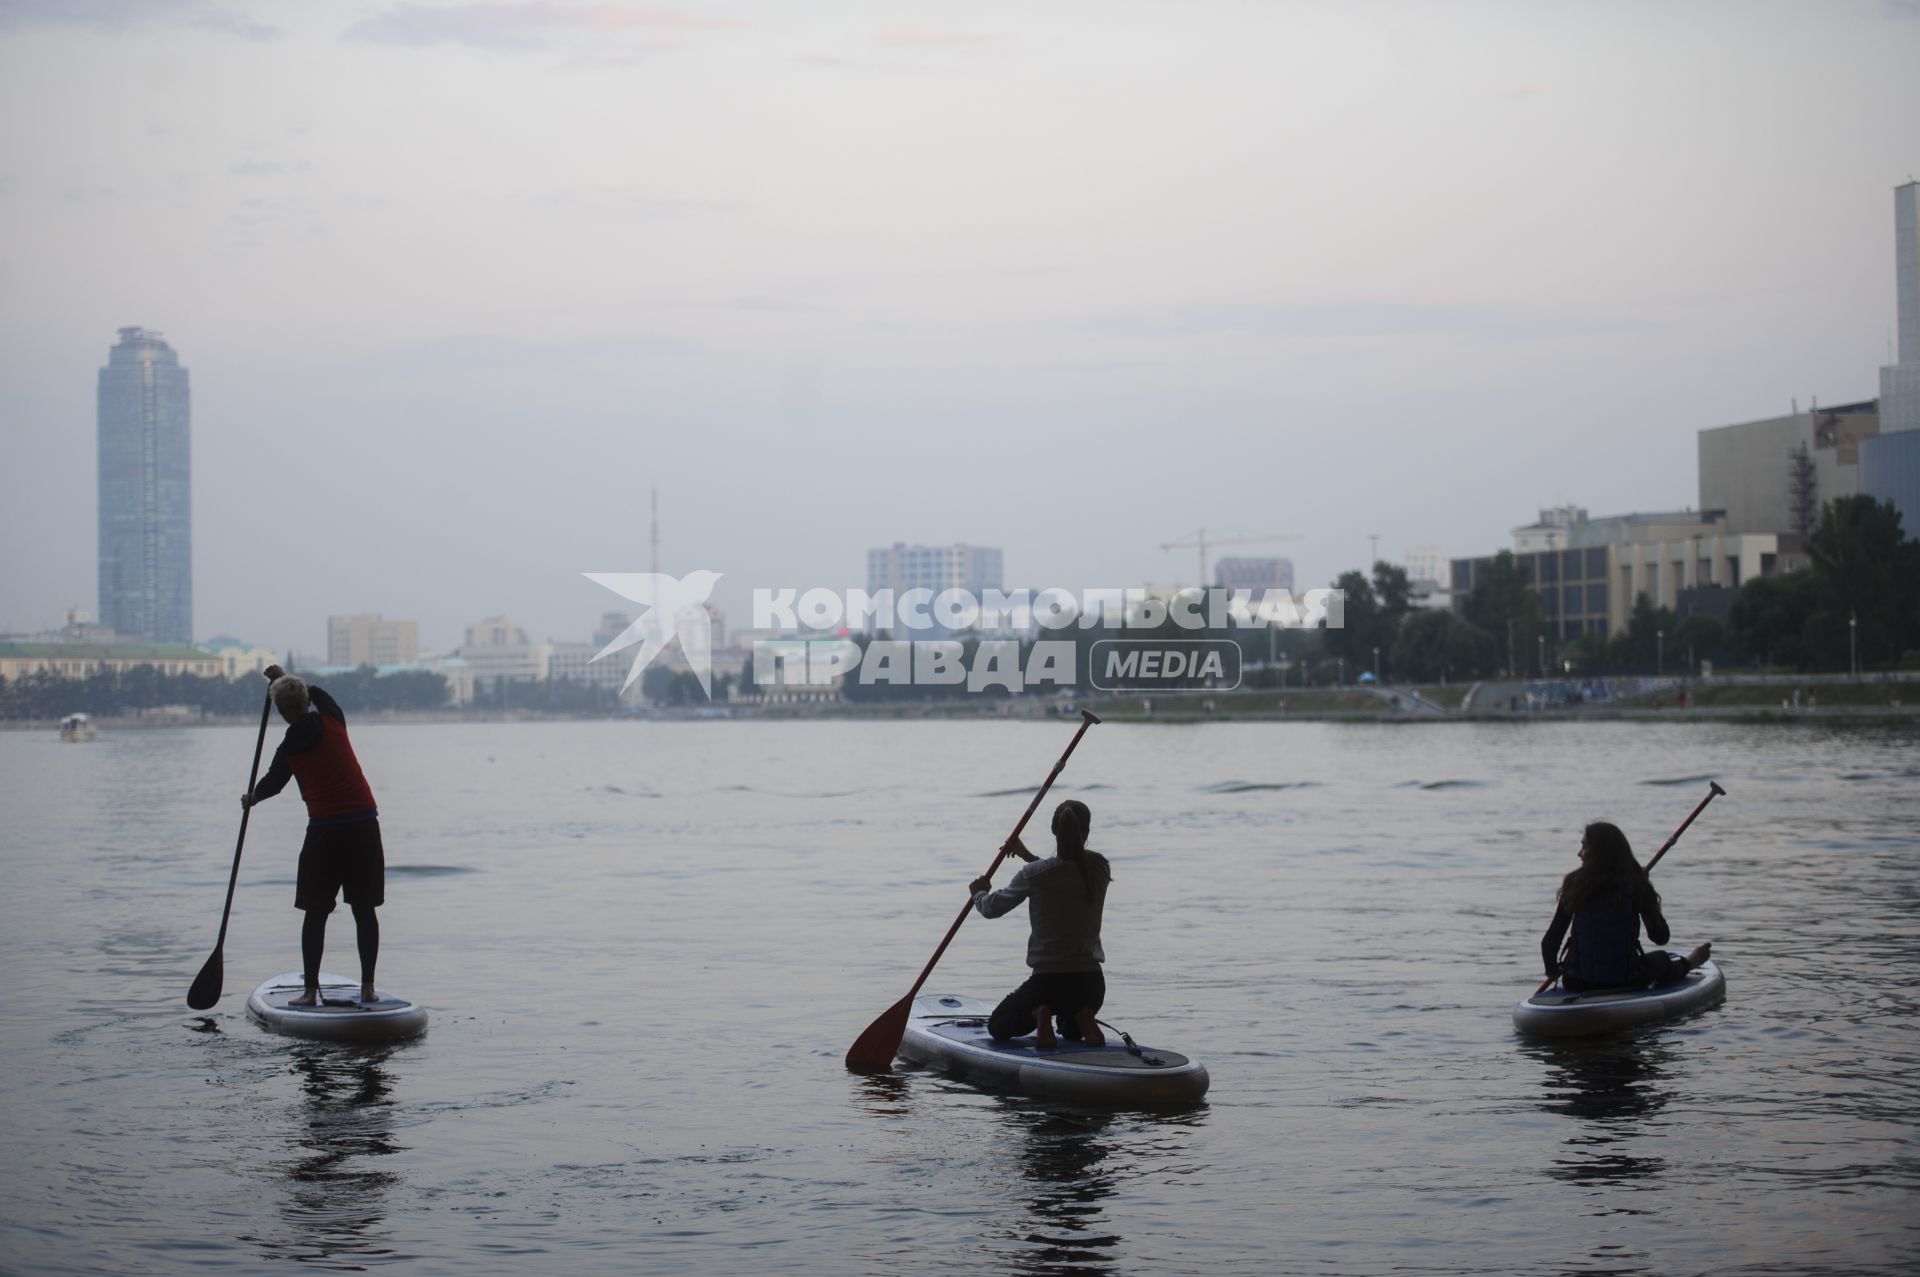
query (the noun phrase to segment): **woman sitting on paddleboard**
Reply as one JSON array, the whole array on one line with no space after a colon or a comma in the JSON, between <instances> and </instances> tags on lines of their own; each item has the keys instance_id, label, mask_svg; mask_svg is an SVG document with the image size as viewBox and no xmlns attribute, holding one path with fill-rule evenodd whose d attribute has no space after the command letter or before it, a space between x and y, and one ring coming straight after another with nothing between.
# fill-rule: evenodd
<instances>
[{"instance_id":1,"label":"woman sitting on paddleboard","mask_svg":"<svg viewBox=\"0 0 1920 1277\"><path fill-rule=\"evenodd\" d=\"M1663 950L1643 954L1638 938L1643 921L1649 939L1659 946L1670 942L1670 929L1660 909L1660 898L1622 831L1610 822L1595 822L1585 827L1579 854L1581 865L1566 875L1558 892L1556 912L1540 946L1548 979L1558 976L1569 991L1616 988L1655 988L1676 983L1710 956L1710 944L1701 944L1683 959ZM1563 968L1556 956L1570 925L1573 939Z\"/></svg>"},{"instance_id":2,"label":"woman sitting on paddleboard","mask_svg":"<svg viewBox=\"0 0 1920 1277\"><path fill-rule=\"evenodd\" d=\"M1024 900L1029 903L1030 933L1026 962L1034 973L996 1007L989 1020L989 1034L997 1041L1006 1041L1033 1032L1039 1048L1056 1048L1055 1020L1062 1035L1095 1047L1105 1043L1095 1017L1105 1001L1104 954L1100 940L1102 910L1111 872L1107 859L1086 847L1091 821L1090 808L1076 800L1063 801L1055 810L1052 821L1057 854L1043 859L1035 857L1015 835L1006 850L1026 861L1007 886L995 891L986 875L971 883L974 906L984 918L1002 916Z\"/></svg>"}]
</instances>

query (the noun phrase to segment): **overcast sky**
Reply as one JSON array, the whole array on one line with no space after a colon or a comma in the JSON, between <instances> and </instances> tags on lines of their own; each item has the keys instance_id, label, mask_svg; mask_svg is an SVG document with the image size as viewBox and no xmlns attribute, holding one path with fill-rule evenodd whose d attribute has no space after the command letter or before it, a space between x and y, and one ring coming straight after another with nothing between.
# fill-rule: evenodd
<instances>
[{"instance_id":1,"label":"overcast sky","mask_svg":"<svg viewBox=\"0 0 1920 1277\"><path fill-rule=\"evenodd\" d=\"M1920 2L1701 3L851 2L224 3L210 0L0 0L0 630L44 629L68 606L96 607L95 379L119 326L161 330L192 372L196 630L319 654L330 612L418 617L427 646L457 645L464 622L506 612L539 638L584 639L616 598L578 574L646 569L649 486L660 487L662 569L724 572L715 600L743 622L750 586L863 586L866 549L898 540L1002 546L1010 585L1097 587L1192 580L1194 554L1159 547L1194 532L1300 538L1221 552L1291 555L1303 587L1418 544L1488 554L1545 505L1574 501L1597 515L1695 505L1697 430L1875 394L1893 320L1893 188L1920 170Z\"/></svg>"}]
</instances>

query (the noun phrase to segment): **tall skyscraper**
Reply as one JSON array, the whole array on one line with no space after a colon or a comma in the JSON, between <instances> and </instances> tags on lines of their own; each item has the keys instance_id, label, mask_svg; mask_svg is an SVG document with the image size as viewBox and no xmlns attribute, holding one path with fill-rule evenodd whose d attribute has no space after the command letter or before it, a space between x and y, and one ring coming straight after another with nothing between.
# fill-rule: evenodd
<instances>
[{"instance_id":1,"label":"tall skyscraper","mask_svg":"<svg viewBox=\"0 0 1920 1277\"><path fill-rule=\"evenodd\" d=\"M1895 282L1897 326L1896 363L1881 368L1880 430L1882 434L1920 430L1920 183L1910 182L1895 188Z\"/></svg>"},{"instance_id":2,"label":"tall skyscraper","mask_svg":"<svg viewBox=\"0 0 1920 1277\"><path fill-rule=\"evenodd\" d=\"M1895 364L1880 369L1880 432L1878 437L1861 439L1859 453L1859 492L1893 504L1900 513L1906 536L1920 536L1920 184L1911 181L1895 189L1895 282L1898 335Z\"/></svg>"},{"instance_id":3,"label":"tall skyscraper","mask_svg":"<svg viewBox=\"0 0 1920 1277\"><path fill-rule=\"evenodd\" d=\"M100 621L123 638L174 643L192 642L190 478L190 411L188 373L161 335L138 327L123 328L98 379L98 576Z\"/></svg>"}]
</instances>

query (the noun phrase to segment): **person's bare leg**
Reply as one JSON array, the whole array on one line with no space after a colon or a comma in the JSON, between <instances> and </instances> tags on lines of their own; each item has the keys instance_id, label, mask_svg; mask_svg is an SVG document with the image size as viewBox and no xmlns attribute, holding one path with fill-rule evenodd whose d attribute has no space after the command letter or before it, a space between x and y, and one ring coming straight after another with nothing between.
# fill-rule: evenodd
<instances>
[{"instance_id":1,"label":"person's bare leg","mask_svg":"<svg viewBox=\"0 0 1920 1277\"><path fill-rule=\"evenodd\" d=\"M356 936L362 974L360 1001L369 1003L376 1000L377 994L374 981L378 955L380 935L375 906L352 903L351 907L356 925Z\"/></svg>"},{"instance_id":2,"label":"person's bare leg","mask_svg":"<svg viewBox=\"0 0 1920 1277\"><path fill-rule=\"evenodd\" d=\"M1035 1031L1035 1044L1037 1049L1056 1049L1058 1045L1053 1024L1053 1013L1050 1005L1042 1004L1035 1009L1036 1024Z\"/></svg>"},{"instance_id":3,"label":"person's bare leg","mask_svg":"<svg viewBox=\"0 0 1920 1277\"><path fill-rule=\"evenodd\" d=\"M1105 1040L1094 1011L1083 1007L1077 1014L1076 1023L1084 1045L1091 1047L1101 1047L1105 1045Z\"/></svg>"},{"instance_id":4,"label":"person's bare leg","mask_svg":"<svg viewBox=\"0 0 1920 1277\"><path fill-rule=\"evenodd\" d=\"M327 915L327 911L307 909L302 931L304 991L301 997L289 1001L289 1006L310 1007L319 1005L321 1000L318 982L318 976L322 958Z\"/></svg>"}]
</instances>

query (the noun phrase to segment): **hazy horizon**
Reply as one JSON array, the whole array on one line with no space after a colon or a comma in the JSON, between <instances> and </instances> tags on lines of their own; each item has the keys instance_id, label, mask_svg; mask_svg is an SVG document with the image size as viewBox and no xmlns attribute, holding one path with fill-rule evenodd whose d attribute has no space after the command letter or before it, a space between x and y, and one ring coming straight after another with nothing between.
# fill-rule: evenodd
<instances>
[{"instance_id":1,"label":"hazy horizon","mask_svg":"<svg viewBox=\"0 0 1920 1277\"><path fill-rule=\"evenodd\" d=\"M1920 3L1330 4L682 4L342 4L0 0L0 401L5 407L3 631L50 629L69 605L95 611L95 381L119 327L157 329L192 373L195 629L308 653L323 649L329 613L419 619L423 647L455 646L465 623L504 612L537 639L586 640L602 612L631 609L580 573L646 570L650 487L659 487L661 569L723 572L714 600L742 625L751 587L864 586L866 549L899 541L1000 546L1010 588L1190 582L1194 552L1159 548L1189 535L1298 534L1212 553L1289 556L1301 590L1414 546L1492 554L1544 506L1578 503L1597 515L1695 506L1697 430L1875 396L1893 322L1892 189L1920 170Z\"/></svg>"}]
</instances>

